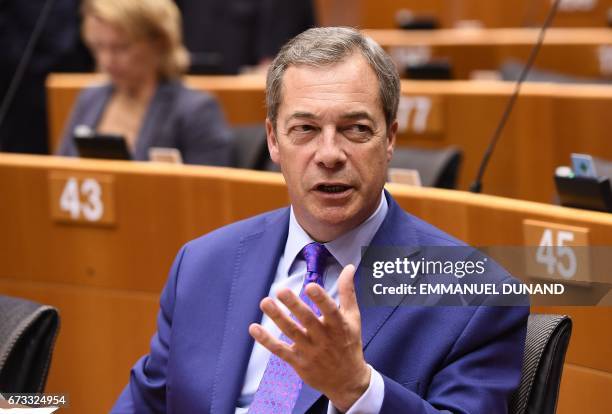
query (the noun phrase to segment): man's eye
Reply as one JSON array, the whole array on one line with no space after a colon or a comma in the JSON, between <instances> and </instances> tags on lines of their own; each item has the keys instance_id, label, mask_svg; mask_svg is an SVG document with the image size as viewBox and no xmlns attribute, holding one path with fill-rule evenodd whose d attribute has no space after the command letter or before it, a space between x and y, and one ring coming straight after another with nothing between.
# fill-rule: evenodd
<instances>
[{"instance_id":1,"label":"man's eye","mask_svg":"<svg viewBox=\"0 0 612 414\"><path fill-rule=\"evenodd\" d=\"M344 129L344 133L349 139L356 140L366 140L370 139L370 138L373 133L372 129L368 125L360 124L354 124Z\"/></svg>"},{"instance_id":2,"label":"man's eye","mask_svg":"<svg viewBox=\"0 0 612 414\"><path fill-rule=\"evenodd\" d=\"M349 129L353 132L363 133L367 133L371 132L371 130L367 125L359 124L353 124Z\"/></svg>"},{"instance_id":3,"label":"man's eye","mask_svg":"<svg viewBox=\"0 0 612 414\"><path fill-rule=\"evenodd\" d=\"M295 143L304 143L308 142L315 137L318 129L314 126L306 124L302 125L298 125L292 126L288 129L287 136Z\"/></svg>"},{"instance_id":4,"label":"man's eye","mask_svg":"<svg viewBox=\"0 0 612 414\"><path fill-rule=\"evenodd\" d=\"M305 125L299 125L291 127L289 132L291 133L304 134L310 133L314 131L315 131L315 127L311 125L303 124Z\"/></svg>"}]
</instances>

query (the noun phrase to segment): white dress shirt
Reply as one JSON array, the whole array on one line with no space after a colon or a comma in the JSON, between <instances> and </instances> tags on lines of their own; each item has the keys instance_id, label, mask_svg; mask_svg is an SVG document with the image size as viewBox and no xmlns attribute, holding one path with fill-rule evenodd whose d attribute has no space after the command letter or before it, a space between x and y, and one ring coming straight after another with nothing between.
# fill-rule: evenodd
<instances>
[{"instance_id":1,"label":"white dress shirt","mask_svg":"<svg viewBox=\"0 0 612 414\"><path fill-rule=\"evenodd\" d=\"M384 220L388 210L388 205L383 192L381 201L375 212L359 226L336 239L324 244L333 257L329 257L324 275L324 289L338 303L338 293L337 280L341 271L346 265L351 264L358 267L361 259L361 248L369 245L375 234ZM277 292L284 288L288 288L298 295L301 290L306 272L306 262L299 254L304 246L314 241L299 224L291 207L288 235L284 251L279 261L275 277L270 289L269 297L276 298ZM248 412L248 408L263 376L271 353L259 343L255 342L249 361L241 394L237 403L235 414L244 414ZM370 366L372 375L368 389L345 414L375 414L379 412L384 398L384 382L382 376ZM269 317L264 314L261 324L266 330L276 337L280 337L281 331ZM328 406L328 414L338 413L331 403ZM289 313L282 303L276 300L281 309Z\"/></svg>"}]
</instances>

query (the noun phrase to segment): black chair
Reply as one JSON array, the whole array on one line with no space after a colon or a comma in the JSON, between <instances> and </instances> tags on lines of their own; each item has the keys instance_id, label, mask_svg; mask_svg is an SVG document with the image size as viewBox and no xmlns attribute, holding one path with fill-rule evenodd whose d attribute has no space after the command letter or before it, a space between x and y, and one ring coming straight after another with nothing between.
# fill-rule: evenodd
<instances>
[{"instance_id":1,"label":"black chair","mask_svg":"<svg viewBox=\"0 0 612 414\"><path fill-rule=\"evenodd\" d=\"M239 168L253 169L274 172L280 172L280 167L271 160L268 149L266 132L264 124L251 124L253 125L238 126L233 128L233 162L232 166Z\"/></svg>"},{"instance_id":2,"label":"black chair","mask_svg":"<svg viewBox=\"0 0 612 414\"><path fill-rule=\"evenodd\" d=\"M572 330L572 321L567 315L531 314L529 318L527 328L526 345L523 360L522 376L519 387L512 398L509 414L555 414L564 361Z\"/></svg>"},{"instance_id":3,"label":"black chair","mask_svg":"<svg viewBox=\"0 0 612 414\"><path fill-rule=\"evenodd\" d=\"M40 393L44 391L51 360L52 353L59 327L59 317L57 309L22 299L0 295L0 391L8 393Z\"/></svg>"},{"instance_id":4,"label":"black chair","mask_svg":"<svg viewBox=\"0 0 612 414\"><path fill-rule=\"evenodd\" d=\"M460 149L456 147L450 147L442 149L427 149L403 147L396 147L390 164L390 168L402 168L418 170L421 177L421 184L425 186L452 189L456 188L457 180L462 158L462 153Z\"/></svg>"},{"instance_id":5,"label":"black chair","mask_svg":"<svg viewBox=\"0 0 612 414\"><path fill-rule=\"evenodd\" d=\"M553 83L576 84L610 84L610 80L606 79L590 78L580 77L569 75L559 72L534 68L531 68L525 80L529 82L546 82ZM524 64L519 61L510 59L505 61L501 66L499 71L501 76L501 79L505 81L517 81L519 78L524 68Z\"/></svg>"},{"instance_id":6,"label":"black chair","mask_svg":"<svg viewBox=\"0 0 612 414\"><path fill-rule=\"evenodd\" d=\"M409 64L405 66L401 77L414 80L453 80L453 68L451 63L446 59L437 59L422 63Z\"/></svg>"},{"instance_id":7,"label":"black chair","mask_svg":"<svg viewBox=\"0 0 612 414\"><path fill-rule=\"evenodd\" d=\"M267 146L265 126L262 124L252 124L254 125L238 126L233 128L233 139L232 148L233 156L232 166L239 168L252 169L260 170L265 169L266 163L269 158Z\"/></svg>"}]
</instances>

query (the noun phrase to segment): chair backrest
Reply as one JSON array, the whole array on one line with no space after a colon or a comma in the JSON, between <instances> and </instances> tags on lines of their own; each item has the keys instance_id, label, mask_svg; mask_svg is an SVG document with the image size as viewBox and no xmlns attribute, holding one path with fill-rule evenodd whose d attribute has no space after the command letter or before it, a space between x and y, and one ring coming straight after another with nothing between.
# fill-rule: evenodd
<instances>
[{"instance_id":1,"label":"chair backrest","mask_svg":"<svg viewBox=\"0 0 612 414\"><path fill-rule=\"evenodd\" d=\"M261 124L250 125L233 127L233 142L232 146L233 150L233 166L238 168L255 169L264 169L266 161L268 157L265 126Z\"/></svg>"},{"instance_id":2,"label":"chair backrest","mask_svg":"<svg viewBox=\"0 0 612 414\"><path fill-rule=\"evenodd\" d=\"M402 146L395 148L393 157L389 165L392 168L405 168L418 170L420 175L422 184L425 186L454 189L456 186L458 174L462 159L462 153L460 149L456 147L449 147L442 149L433 149L411 148ZM269 156L266 145L260 159L263 159L263 163L259 164L255 169L263 169L267 171L280 171L280 167L272 162Z\"/></svg>"},{"instance_id":3,"label":"chair backrest","mask_svg":"<svg viewBox=\"0 0 612 414\"><path fill-rule=\"evenodd\" d=\"M428 149L404 147L396 147L390 165L393 168L405 168L418 170L421 177L421 181L423 186L453 189L456 188L457 179L462 158L462 154L460 149L456 147L450 147L442 149Z\"/></svg>"},{"instance_id":4,"label":"chair backrest","mask_svg":"<svg viewBox=\"0 0 612 414\"><path fill-rule=\"evenodd\" d=\"M542 70L532 67L529 72L525 80L529 82L546 82L572 84L609 84L611 80L605 79L593 79L569 75L559 72L546 70ZM506 61L501 65L500 70L501 79L507 81L517 81L519 78L524 68L524 63L513 59L511 59Z\"/></svg>"},{"instance_id":5,"label":"chair backrest","mask_svg":"<svg viewBox=\"0 0 612 414\"><path fill-rule=\"evenodd\" d=\"M50 365L52 353L59 327L59 317L57 309L21 299L0 295L0 388L3 392L22 393L42 393L44 389Z\"/></svg>"},{"instance_id":6,"label":"chair backrest","mask_svg":"<svg viewBox=\"0 0 612 414\"><path fill-rule=\"evenodd\" d=\"M556 410L563 365L572 330L572 321L567 315L533 314L529 316L521 380L519 387L513 396L509 410L510 414L554 414Z\"/></svg>"}]
</instances>

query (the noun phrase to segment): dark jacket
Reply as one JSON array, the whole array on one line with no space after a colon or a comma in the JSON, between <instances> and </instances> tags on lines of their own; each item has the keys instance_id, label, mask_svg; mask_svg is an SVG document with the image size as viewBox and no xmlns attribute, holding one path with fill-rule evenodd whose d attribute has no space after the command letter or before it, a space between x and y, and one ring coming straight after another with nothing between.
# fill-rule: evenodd
<instances>
[{"instance_id":1,"label":"dark jacket","mask_svg":"<svg viewBox=\"0 0 612 414\"><path fill-rule=\"evenodd\" d=\"M171 147L180 150L184 163L226 166L230 164L230 142L231 136L218 103L211 95L187 88L180 81L160 83L146 111L137 138L133 155L134 160L148 160L148 150L152 147ZM113 91L112 85L105 84L88 88L82 91L75 104L68 124L65 129L58 155L78 156L73 139L74 128L83 124L94 130L99 122Z\"/></svg>"}]
</instances>

